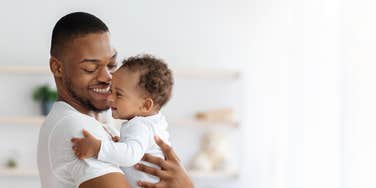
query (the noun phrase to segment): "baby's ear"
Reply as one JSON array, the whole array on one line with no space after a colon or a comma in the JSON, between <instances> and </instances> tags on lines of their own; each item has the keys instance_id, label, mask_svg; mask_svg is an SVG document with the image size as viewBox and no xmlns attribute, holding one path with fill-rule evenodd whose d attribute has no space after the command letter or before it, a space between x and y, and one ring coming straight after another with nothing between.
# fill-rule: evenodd
<instances>
[{"instance_id":1,"label":"baby's ear","mask_svg":"<svg viewBox=\"0 0 376 188\"><path fill-rule=\"evenodd\" d=\"M154 103L153 99L152 99L149 97L147 97L144 101L143 108L144 112L148 112L152 111L154 107Z\"/></svg>"}]
</instances>

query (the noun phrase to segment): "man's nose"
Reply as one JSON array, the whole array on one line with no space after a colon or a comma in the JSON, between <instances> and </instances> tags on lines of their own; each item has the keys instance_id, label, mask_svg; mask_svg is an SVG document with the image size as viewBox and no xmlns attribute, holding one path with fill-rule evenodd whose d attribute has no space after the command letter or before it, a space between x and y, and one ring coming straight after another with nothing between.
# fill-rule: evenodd
<instances>
[{"instance_id":1,"label":"man's nose","mask_svg":"<svg viewBox=\"0 0 376 188\"><path fill-rule=\"evenodd\" d=\"M111 79L112 79L112 75L109 69L107 68L102 68L98 74L98 78L97 76L98 81L106 83L110 83Z\"/></svg>"}]
</instances>

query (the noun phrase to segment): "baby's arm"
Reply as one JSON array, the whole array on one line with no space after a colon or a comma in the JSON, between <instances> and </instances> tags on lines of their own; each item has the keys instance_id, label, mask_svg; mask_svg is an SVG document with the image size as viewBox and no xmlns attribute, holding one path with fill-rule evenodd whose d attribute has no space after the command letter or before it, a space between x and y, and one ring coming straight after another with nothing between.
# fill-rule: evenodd
<instances>
[{"instance_id":1,"label":"baby's arm","mask_svg":"<svg viewBox=\"0 0 376 188\"><path fill-rule=\"evenodd\" d=\"M82 138L72 138L71 141L73 142L73 146L72 149L73 149L75 154L79 159L83 159L92 157L97 156L97 155L99 152L101 144L101 141L97 139L88 132L89 131L83 130L82 132L84 137Z\"/></svg>"},{"instance_id":2,"label":"baby's arm","mask_svg":"<svg viewBox=\"0 0 376 188\"><path fill-rule=\"evenodd\" d=\"M111 141L102 141L100 148L100 150L98 154L97 159L102 161L107 162L124 167L132 166L136 164L140 161L144 154L146 150L150 145L153 137L153 133L151 131L146 125L134 122L121 130L121 142L116 143Z\"/></svg>"},{"instance_id":3,"label":"baby's arm","mask_svg":"<svg viewBox=\"0 0 376 188\"><path fill-rule=\"evenodd\" d=\"M79 159L83 159L92 157L97 156L98 152L99 154L101 144L101 140L96 139L95 137L91 135L88 131L84 130L82 132L84 136L84 138L73 138L70 140L74 143L73 144L72 150L73 149L75 154ZM112 139L114 142L118 142L120 139L120 137L116 136L112 137Z\"/></svg>"}]
</instances>

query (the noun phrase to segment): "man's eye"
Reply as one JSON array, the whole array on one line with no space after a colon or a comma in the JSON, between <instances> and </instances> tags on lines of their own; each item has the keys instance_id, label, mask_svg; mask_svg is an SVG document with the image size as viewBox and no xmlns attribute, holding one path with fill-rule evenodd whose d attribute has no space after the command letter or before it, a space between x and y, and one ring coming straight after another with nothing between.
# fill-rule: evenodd
<instances>
[{"instance_id":1,"label":"man's eye","mask_svg":"<svg viewBox=\"0 0 376 188\"><path fill-rule=\"evenodd\" d=\"M90 73L94 73L95 72L95 68L94 70L87 69L83 69L85 72Z\"/></svg>"},{"instance_id":2,"label":"man's eye","mask_svg":"<svg viewBox=\"0 0 376 188\"><path fill-rule=\"evenodd\" d=\"M116 91L116 96L121 96L121 94L117 92Z\"/></svg>"}]
</instances>

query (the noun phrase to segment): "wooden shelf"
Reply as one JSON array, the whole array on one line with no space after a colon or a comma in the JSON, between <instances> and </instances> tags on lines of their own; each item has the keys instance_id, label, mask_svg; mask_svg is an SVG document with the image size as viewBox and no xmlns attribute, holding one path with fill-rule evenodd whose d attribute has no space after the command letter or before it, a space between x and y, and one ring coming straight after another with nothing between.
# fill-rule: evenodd
<instances>
[{"instance_id":1,"label":"wooden shelf","mask_svg":"<svg viewBox=\"0 0 376 188\"><path fill-rule=\"evenodd\" d=\"M240 78L240 72L235 70L228 70L222 69L224 70L218 69L193 69L173 69L177 76L183 77L196 78L202 78L221 79L233 79L235 80Z\"/></svg>"},{"instance_id":2,"label":"wooden shelf","mask_svg":"<svg viewBox=\"0 0 376 188\"><path fill-rule=\"evenodd\" d=\"M167 118L169 125L178 127L179 126L201 127L212 127L217 126L230 127L234 128L238 127L239 123L236 121L210 121L198 120L193 118L189 119L191 118Z\"/></svg>"},{"instance_id":3,"label":"wooden shelf","mask_svg":"<svg viewBox=\"0 0 376 188\"><path fill-rule=\"evenodd\" d=\"M226 171L222 171L206 172L202 171L188 170L188 174L193 178L222 178L220 179L227 178L236 178L238 177L238 173L236 172Z\"/></svg>"},{"instance_id":4,"label":"wooden shelf","mask_svg":"<svg viewBox=\"0 0 376 188\"><path fill-rule=\"evenodd\" d=\"M193 178L234 178L238 177L238 174L235 172L220 172L222 171L214 172L208 172L192 171L192 170L187 173ZM33 170L17 169L11 169L1 168L0 171L0 176L5 176L24 177L38 177L39 175L38 170L34 169Z\"/></svg>"},{"instance_id":5,"label":"wooden shelf","mask_svg":"<svg viewBox=\"0 0 376 188\"><path fill-rule=\"evenodd\" d=\"M178 127L180 126L201 127L207 127L220 126L231 127L235 128L238 127L238 122L234 121L202 121L194 119L187 119L171 118L167 118L167 122L168 121L170 126L174 127L174 126ZM45 119L45 117L41 116L0 116L0 125L3 124L25 124L42 125ZM115 123L120 123L123 121L115 121Z\"/></svg>"},{"instance_id":6,"label":"wooden shelf","mask_svg":"<svg viewBox=\"0 0 376 188\"><path fill-rule=\"evenodd\" d=\"M29 124L38 125L42 125L45 119L45 117L41 116L0 116L0 124Z\"/></svg>"},{"instance_id":7,"label":"wooden shelf","mask_svg":"<svg viewBox=\"0 0 376 188\"><path fill-rule=\"evenodd\" d=\"M49 65L43 66L37 65L39 66L28 65L20 66L22 65L16 66L10 65L6 66L2 65L1 67L0 65L0 73L15 74L51 74L51 73L48 66Z\"/></svg>"},{"instance_id":8,"label":"wooden shelf","mask_svg":"<svg viewBox=\"0 0 376 188\"><path fill-rule=\"evenodd\" d=\"M177 76L181 77L198 78L208 78L237 79L241 76L240 72L236 70L218 69L217 70L213 69L190 69L176 68L178 69L173 69L176 75ZM48 65L44 66L38 65L25 65L21 66L21 65L17 66L11 65L4 65L0 66L0 73L13 74L46 74L50 75L51 73L49 69Z\"/></svg>"},{"instance_id":9,"label":"wooden shelf","mask_svg":"<svg viewBox=\"0 0 376 188\"><path fill-rule=\"evenodd\" d=\"M0 176L8 176L25 177L38 177L39 175L38 170L31 170L17 169L11 169L1 168L0 171Z\"/></svg>"}]
</instances>

